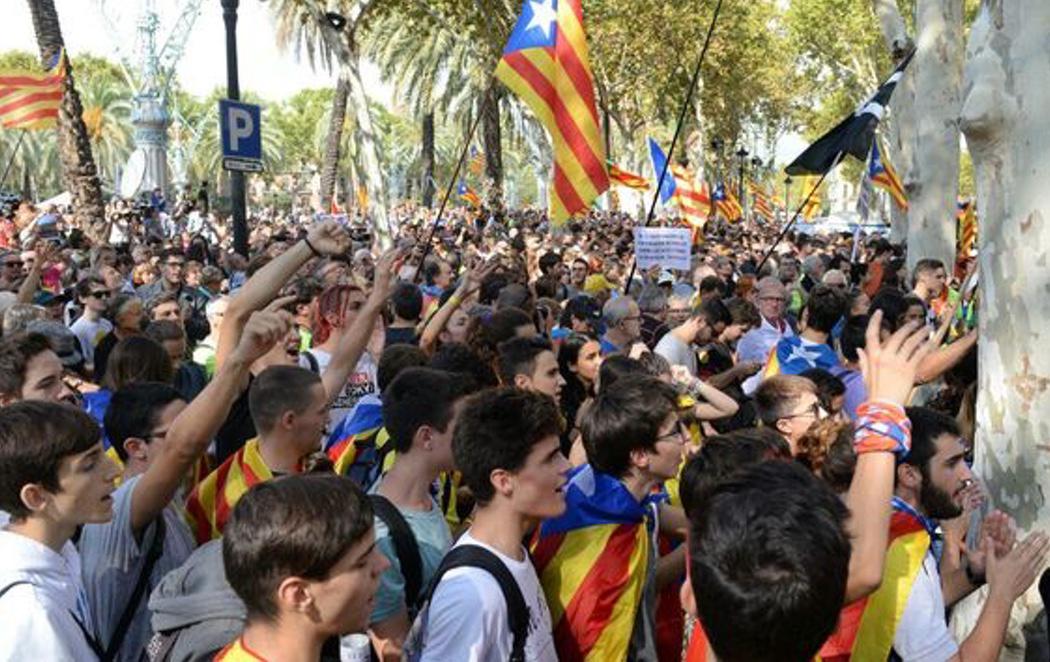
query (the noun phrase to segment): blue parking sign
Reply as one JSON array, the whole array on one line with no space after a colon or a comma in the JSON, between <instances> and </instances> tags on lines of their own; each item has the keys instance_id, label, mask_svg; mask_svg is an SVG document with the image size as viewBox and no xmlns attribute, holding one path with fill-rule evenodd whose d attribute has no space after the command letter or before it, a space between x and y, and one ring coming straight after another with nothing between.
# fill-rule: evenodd
<instances>
[{"instance_id":1,"label":"blue parking sign","mask_svg":"<svg viewBox=\"0 0 1050 662\"><path fill-rule=\"evenodd\" d=\"M222 98L219 102L221 141L222 142L223 169L252 172L262 172L261 112L260 106Z\"/></svg>"}]
</instances>

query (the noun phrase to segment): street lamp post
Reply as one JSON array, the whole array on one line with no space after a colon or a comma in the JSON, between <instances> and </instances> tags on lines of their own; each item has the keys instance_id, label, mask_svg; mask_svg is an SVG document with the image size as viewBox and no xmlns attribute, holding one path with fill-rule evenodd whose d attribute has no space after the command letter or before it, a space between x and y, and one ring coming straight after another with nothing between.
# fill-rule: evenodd
<instances>
[{"instance_id":1,"label":"street lamp post","mask_svg":"<svg viewBox=\"0 0 1050 662\"><path fill-rule=\"evenodd\" d=\"M788 217L790 213L790 187L793 181L791 176L787 176L784 181L785 189L785 221L790 220Z\"/></svg>"},{"instance_id":2,"label":"street lamp post","mask_svg":"<svg viewBox=\"0 0 1050 662\"><path fill-rule=\"evenodd\" d=\"M746 203L744 177L745 179L746 159L749 153L746 148L741 146L736 153L739 162L738 165L738 199L746 217L747 206Z\"/></svg>"},{"instance_id":3,"label":"street lamp post","mask_svg":"<svg viewBox=\"0 0 1050 662\"><path fill-rule=\"evenodd\" d=\"M231 100L240 100L237 54L236 28L239 0L221 0L225 29L228 90L227 97ZM233 225L234 251L241 255L248 258L248 232L246 215L245 186L244 173L239 171L230 171L231 206Z\"/></svg>"}]
</instances>

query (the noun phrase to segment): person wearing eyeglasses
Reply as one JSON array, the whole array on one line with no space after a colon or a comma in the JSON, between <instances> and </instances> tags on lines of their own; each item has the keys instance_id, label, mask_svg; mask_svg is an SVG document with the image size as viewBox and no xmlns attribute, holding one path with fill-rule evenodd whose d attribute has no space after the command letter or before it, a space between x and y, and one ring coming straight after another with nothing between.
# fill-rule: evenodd
<instances>
[{"instance_id":1,"label":"person wearing eyeglasses","mask_svg":"<svg viewBox=\"0 0 1050 662\"><path fill-rule=\"evenodd\" d=\"M78 301L82 307L83 313L71 324L71 329L78 339L84 359L86 369L91 373L94 369L94 351L102 339L113 330L113 324L104 317L108 306L111 294L104 281L98 277L88 277L78 282L75 289Z\"/></svg>"},{"instance_id":2,"label":"person wearing eyeglasses","mask_svg":"<svg viewBox=\"0 0 1050 662\"><path fill-rule=\"evenodd\" d=\"M23 269L23 262L20 257L19 253L12 251L0 251L0 291L17 291L19 285L24 278Z\"/></svg>"},{"instance_id":3,"label":"person wearing eyeglasses","mask_svg":"<svg viewBox=\"0 0 1050 662\"><path fill-rule=\"evenodd\" d=\"M772 428L782 435L788 443L793 456L798 452L798 442L815 422L827 418L828 414L821 405L816 384L808 379L794 375L778 375L768 379L761 383L754 395L754 401L758 417L764 426Z\"/></svg>"},{"instance_id":4,"label":"person wearing eyeglasses","mask_svg":"<svg viewBox=\"0 0 1050 662\"><path fill-rule=\"evenodd\" d=\"M740 339L737 349L737 357L739 362L765 362L770 352L777 344L781 338L795 335L794 330L785 318L785 306L787 299L787 291L784 285L774 277L768 277L759 281L753 293L761 318L760 326L750 331Z\"/></svg>"}]
</instances>

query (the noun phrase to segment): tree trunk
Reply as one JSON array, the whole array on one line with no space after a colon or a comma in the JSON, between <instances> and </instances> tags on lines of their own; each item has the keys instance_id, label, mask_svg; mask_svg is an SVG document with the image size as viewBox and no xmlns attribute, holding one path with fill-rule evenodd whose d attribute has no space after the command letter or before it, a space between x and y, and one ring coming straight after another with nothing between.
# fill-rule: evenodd
<instances>
[{"instance_id":1,"label":"tree trunk","mask_svg":"<svg viewBox=\"0 0 1050 662\"><path fill-rule=\"evenodd\" d=\"M326 213L332 209L332 203L338 171L350 84L347 78L341 73L338 79L336 89L332 101L329 124L325 146L325 152L320 174L320 193L321 211Z\"/></svg>"},{"instance_id":2,"label":"tree trunk","mask_svg":"<svg viewBox=\"0 0 1050 662\"><path fill-rule=\"evenodd\" d=\"M486 91L481 110L482 114L481 123L484 149L486 158L485 171L489 186L488 203L491 209L498 212L502 212L502 191L503 175L500 112L499 104L501 95L498 83L494 81Z\"/></svg>"},{"instance_id":3,"label":"tree trunk","mask_svg":"<svg viewBox=\"0 0 1050 662\"><path fill-rule=\"evenodd\" d=\"M1050 103L1050 61L1045 56L1050 5L1043 0L1012 0L985 4L971 31L961 122L974 163L981 228L978 257L981 271L980 362L977 441L978 461L996 503L1005 505L1023 528L1050 523L1050 420L1050 353L1040 350L1050 319L1050 282L1047 277L1047 262L1050 257L1050 173L1050 117L1044 110Z\"/></svg>"},{"instance_id":4,"label":"tree trunk","mask_svg":"<svg viewBox=\"0 0 1050 662\"><path fill-rule=\"evenodd\" d=\"M422 192L422 205L428 209L432 206L435 194L434 176L435 162L435 121L434 114L432 111L425 114L422 119L422 141L421 164L421 175L420 188Z\"/></svg>"},{"instance_id":5,"label":"tree trunk","mask_svg":"<svg viewBox=\"0 0 1050 662\"><path fill-rule=\"evenodd\" d=\"M963 63L963 0L918 0L916 7L916 21L919 36L912 74L915 90L914 117L916 130L915 149L912 160L908 244L908 263L911 268L921 258L937 258L951 271L955 255L955 230L954 215L958 193L960 147L958 123Z\"/></svg>"},{"instance_id":6,"label":"tree trunk","mask_svg":"<svg viewBox=\"0 0 1050 662\"><path fill-rule=\"evenodd\" d=\"M916 187L912 175L914 169L912 161L914 152L915 132L914 110L915 96L914 73L903 77L896 89L890 104L890 119L886 125L891 154L887 155L899 174L907 193ZM881 31L887 47L893 55L895 63L899 63L914 47L914 42L907 33L907 28L896 0L872 0L873 8L879 20ZM897 243L904 242L908 236L908 214L891 203L891 240Z\"/></svg>"},{"instance_id":7,"label":"tree trunk","mask_svg":"<svg viewBox=\"0 0 1050 662\"><path fill-rule=\"evenodd\" d=\"M1050 178L1050 118L1044 110L1050 102L1050 61L1046 57L1050 4L1044 0L986 0L970 32L960 121L974 165L980 228L978 257L981 281L978 401L977 405L976 458L978 472L985 480L993 503L1017 519L1021 529L1046 528L1050 518L1050 354L1041 348L1050 320L1050 280L1046 277L1050 248L1050 189L1045 184ZM967 626L976 621L977 607L968 611ZM1020 639L1011 629L1006 643Z\"/></svg>"},{"instance_id":8,"label":"tree trunk","mask_svg":"<svg viewBox=\"0 0 1050 662\"><path fill-rule=\"evenodd\" d=\"M75 84L72 67L67 56L63 98L60 108L58 120L58 150L62 167L63 183L72 195L75 222L94 241L105 241L105 237L98 236L105 227L104 204L101 187L91 149L90 139L82 117L83 109ZM28 0L37 42L43 64L47 67L64 47L60 24L53 0Z\"/></svg>"}]
</instances>

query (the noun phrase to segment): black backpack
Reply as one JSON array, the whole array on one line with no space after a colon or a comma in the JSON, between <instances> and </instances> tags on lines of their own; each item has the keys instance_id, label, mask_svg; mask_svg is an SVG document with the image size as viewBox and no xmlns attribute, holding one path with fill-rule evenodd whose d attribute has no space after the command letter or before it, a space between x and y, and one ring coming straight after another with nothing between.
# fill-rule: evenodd
<instances>
[{"instance_id":1,"label":"black backpack","mask_svg":"<svg viewBox=\"0 0 1050 662\"><path fill-rule=\"evenodd\" d=\"M446 572L458 567L471 567L483 569L493 577L499 585L508 609L509 628L512 633L513 639L510 662L525 662L525 648L530 617L528 607L517 583L507 566L492 552L478 545L467 544L453 548L446 554L419 600L419 614L425 615L434 592ZM417 618L406 640L403 659L411 662L419 659L422 650L423 618Z\"/></svg>"}]
</instances>

